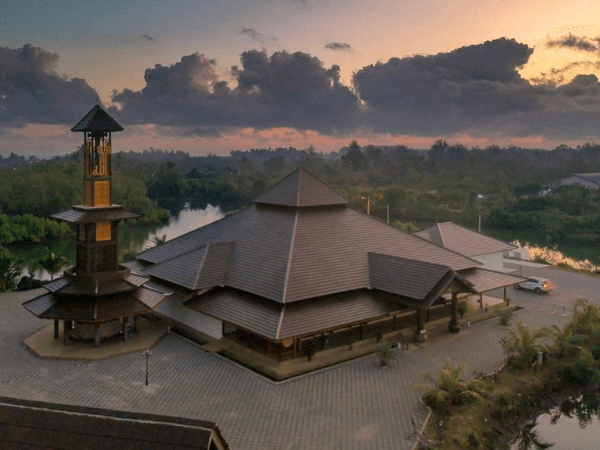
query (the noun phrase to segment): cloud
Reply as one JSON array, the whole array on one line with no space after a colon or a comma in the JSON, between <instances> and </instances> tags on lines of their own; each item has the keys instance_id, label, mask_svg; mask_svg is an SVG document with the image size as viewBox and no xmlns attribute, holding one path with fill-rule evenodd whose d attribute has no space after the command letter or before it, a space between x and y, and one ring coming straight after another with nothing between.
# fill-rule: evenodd
<instances>
[{"instance_id":1,"label":"cloud","mask_svg":"<svg viewBox=\"0 0 600 450\"><path fill-rule=\"evenodd\" d=\"M188 137L197 137L218 138L223 135L214 127L196 127L183 133L183 136Z\"/></svg>"},{"instance_id":2,"label":"cloud","mask_svg":"<svg viewBox=\"0 0 600 450\"><path fill-rule=\"evenodd\" d=\"M333 42L325 45L325 48L330 50L339 51L351 51L351 47L350 44L345 43Z\"/></svg>"},{"instance_id":3,"label":"cloud","mask_svg":"<svg viewBox=\"0 0 600 450\"><path fill-rule=\"evenodd\" d=\"M227 127L249 127L260 129L283 127L314 130L323 133L336 133L352 129L359 116L358 99L350 89L339 82L339 66L325 68L319 59L302 52L291 53L277 52L270 56L264 51L251 50L241 54L241 67L233 66L232 73L238 84L232 89L226 81L219 79L216 74L216 61L197 53L183 57L181 61L170 66L157 65L145 72L146 86L140 91L125 90L114 94L113 100L121 105L121 111L112 110L125 123L151 123L168 126L190 126L205 129Z\"/></svg>"},{"instance_id":4,"label":"cloud","mask_svg":"<svg viewBox=\"0 0 600 450\"><path fill-rule=\"evenodd\" d=\"M147 34L145 34L141 36L142 40L149 42L155 42L156 40L157 39Z\"/></svg>"},{"instance_id":5,"label":"cloud","mask_svg":"<svg viewBox=\"0 0 600 450\"><path fill-rule=\"evenodd\" d=\"M26 43L21 49L13 49L5 47L0 47L0 127L24 127L27 123L50 124L62 124L73 125L87 112L86 108L96 103L98 98L97 93L89 86L85 80L78 78L69 79L56 73L59 57L57 53L50 52Z\"/></svg>"},{"instance_id":6,"label":"cloud","mask_svg":"<svg viewBox=\"0 0 600 450\"><path fill-rule=\"evenodd\" d=\"M550 39L546 42L546 46L552 48L552 47L569 48L576 50L593 53L597 53L600 49L599 47L600 43L600 36L594 38L582 37L570 34L557 39Z\"/></svg>"},{"instance_id":7,"label":"cloud","mask_svg":"<svg viewBox=\"0 0 600 450\"><path fill-rule=\"evenodd\" d=\"M451 52L428 56L413 56L400 59L395 57L384 63L379 63L365 67L354 74L353 81L358 94L366 103L369 111L367 121L375 131L436 136L449 133L462 132L513 113L527 113L538 108L538 100L529 83L520 77L517 68L526 63L533 50L526 45L507 39L499 39L481 44L460 48Z\"/></svg>"},{"instance_id":8,"label":"cloud","mask_svg":"<svg viewBox=\"0 0 600 450\"><path fill-rule=\"evenodd\" d=\"M251 39L261 43L265 43L265 41L269 41L273 42L277 41L277 38L272 36L266 36L253 28L244 27L240 29L240 34L250 37Z\"/></svg>"},{"instance_id":9,"label":"cloud","mask_svg":"<svg viewBox=\"0 0 600 450\"><path fill-rule=\"evenodd\" d=\"M434 55L393 58L387 62L370 65L356 72L353 78L355 88L362 100L366 102L367 114L365 121L374 132L426 136L446 136L468 134L475 137L482 136L518 137L538 135L561 139L593 139L598 137L597 124L600 120L600 85L594 75L579 74L571 82L561 85L546 83L534 85L520 76L517 69L528 61L534 49L513 40L503 38Z\"/></svg>"}]
</instances>

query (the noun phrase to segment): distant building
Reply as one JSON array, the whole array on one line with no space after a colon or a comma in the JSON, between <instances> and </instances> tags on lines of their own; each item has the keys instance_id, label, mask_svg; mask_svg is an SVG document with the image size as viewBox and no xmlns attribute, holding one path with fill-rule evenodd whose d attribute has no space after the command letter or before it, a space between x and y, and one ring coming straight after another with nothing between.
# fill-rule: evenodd
<instances>
[{"instance_id":1,"label":"distant building","mask_svg":"<svg viewBox=\"0 0 600 450\"><path fill-rule=\"evenodd\" d=\"M589 189L596 190L600 189L600 173L574 173L569 176L558 180L550 184L545 186L546 189L556 188L564 186L577 185L582 186Z\"/></svg>"},{"instance_id":2,"label":"distant building","mask_svg":"<svg viewBox=\"0 0 600 450\"><path fill-rule=\"evenodd\" d=\"M173 292L154 310L172 321L214 338L243 339L253 347L280 358L286 355L299 355L308 338L354 327L360 339L362 327L370 322L387 319L389 326L395 327L395 316L417 309L415 337L422 340L425 336L424 324L428 308L444 293L451 293L452 303L449 330L458 331L457 300L458 293L478 293L481 289L506 286L522 281L518 277L481 269L482 263L376 220L350 208L346 199L306 170L300 167L256 199L249 208L138 254L135 261L124 264L134 272L153 279L148 285L160 290Z\"/></svg>"},{"instance_id":3,"label":"distant building","mask_svg":"<svg viewBox=\"0 0 600 450\"><path fill-rule=\"evenodd\" d=\"M504 252L519 248L516 246L482 234L452 222L443 222L413 234L426 239L442 247L449 249L480 262L484 269L503 272L508 272L513 270L504 269L503 262L504 256Z\"/></svg>"},{"instance_id":4,"label":"distant building","mask_svg":"<svg viewBox=\"0 0 600 450\"><path fill-rule=\"evenodd\" d=\"M0 397L0 448L5 449L69 450L74 449L99 450L116 449L150 449L177 448L193 450L230 450L229 446L215 423L198 420L142 413L127 412Z\"/></svg>"}]
</instances>

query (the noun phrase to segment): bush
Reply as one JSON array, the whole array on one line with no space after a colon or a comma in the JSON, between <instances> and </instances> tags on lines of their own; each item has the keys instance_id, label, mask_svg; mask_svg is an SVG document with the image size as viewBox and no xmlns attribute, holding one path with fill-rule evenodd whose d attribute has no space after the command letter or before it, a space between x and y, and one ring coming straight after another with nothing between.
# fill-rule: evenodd
<instances>
[{"instance_id":1,"label":"bush","mask_svg":"<svg viewBox=\"0 0 600 450\"><path fill-rule=\"evenodd\" d=\"M465 382L460 379L461 366L453 363L448 359L437 378L437 379L426 373L422 373L421 377L430 384L418 384L413 387L426 393L423 398L425 404L435 411L442 414L450 414L453 405L461 405L482 400L481 391L480 387L482 383L478 380L473 380L469 382Z\"/></svg>"},{"instance_id":2,"label":"bush","mask_svg":"<svg viewBox=\"0 0 600 450\"><path fill-rule=\"evenodd\" d=\"M506 309L502 311L501 311L499 315L500 319L500 324L503 326L508 326L508 325L513 317L513 311L511 310Z\"/></svg>"},{"instance_id":3,"label":"bush","mask_svg":"<svg viewBox=\"0 0 600 450\"><path fill-rule=\"evenodd\" d=\"M384 344L378 347L378 353L379 367L387 367L390 363L390 362L395 356L395 349L389 344Z\"/></svg>"}]
</instances>

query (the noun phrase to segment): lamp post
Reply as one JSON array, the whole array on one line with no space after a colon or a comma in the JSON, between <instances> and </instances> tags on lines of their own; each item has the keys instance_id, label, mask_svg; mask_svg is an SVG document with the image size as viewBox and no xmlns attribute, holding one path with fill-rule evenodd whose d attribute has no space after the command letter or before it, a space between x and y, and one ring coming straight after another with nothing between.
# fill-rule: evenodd
<instances>
[{"instance_id":1,"label":"lamp post","mask_svg":"<svg viewBox=\"0 0 600 450\"><path fill-rule=\"evenodd\" d=\"M149 356L153 355L150 349L148 349L144 351L143 350L142 355L146 357L146 371L145 386L148 386L149 384Z\"/></svg>"}]
</instances>

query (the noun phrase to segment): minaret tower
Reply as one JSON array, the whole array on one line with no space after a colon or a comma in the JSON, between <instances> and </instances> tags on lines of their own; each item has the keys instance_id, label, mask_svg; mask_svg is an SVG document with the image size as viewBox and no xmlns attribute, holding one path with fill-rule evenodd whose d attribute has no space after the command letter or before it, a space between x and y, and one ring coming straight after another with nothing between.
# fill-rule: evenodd
<instances>
[{"instance_id":1,"label":"minaret tower","mask_svg":"<svg viewBox=\"0 0 600 450\"><path fill-rule=\"evenodd\" d=\"M74 210L54 216L60 219L69 220L65 215L72 212L85 214L90 218L83 222L75 221L77 259L75 269L80 278L92 279L94 283L117 276L118 266L118 249L117 228L119 220L141 216L113 204L112 173L111 161L112 133L124 129L97 104L70 131L83 133L84 171L84 197L82 205L74 206Z\"/></svg>"},{"instance_id":2,"label":"minaret tower","mask_svg":"<svg viewBox=\"0 0 600 450\"><path fill-rule=\"evenodd\" d=\"M53 215L53 218L70 222L75 230L76 260L75 266L65 271L63 277L44 285L48 293L24 303L24 307L40 318L54 319L55 327L54 338L59 337L59 321L63 319L65 343L68 337L78 340L92 341L98 346L101 340L121 334L125 340L130 329L135 331L138 315L148 312L166 296L143 286L150 279L132 272L128 268L120 269L118 259L118 225L121 220L140 218L138 214L113 203L112 169L111 165L112 133L124 130L115 120L97 104L70 130L83 133L83 144L84 162L83 173L84 193L83 204L73 206L71 210Z\"/></svg>"}]
</instances>

